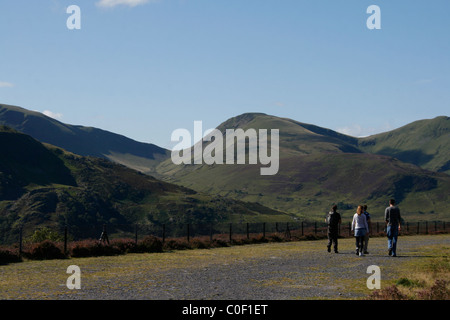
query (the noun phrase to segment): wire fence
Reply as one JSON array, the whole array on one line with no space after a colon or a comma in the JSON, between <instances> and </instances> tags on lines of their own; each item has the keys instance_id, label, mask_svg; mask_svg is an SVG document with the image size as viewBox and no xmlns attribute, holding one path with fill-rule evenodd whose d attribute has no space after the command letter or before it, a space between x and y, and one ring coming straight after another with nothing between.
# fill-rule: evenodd
<instances>
[{"instance_id":1,"label":"wire fence","mask_svg":"<svg viewBox=\"0 0 450 320\"><path fill-rule=\"evenodd\" d=\"M61 227L29 228L22 226L18 228L13 240L2 244L18 248L20 253L25 246L46 238L63 243L64 252L70 243L83 240L93 240L105 243L115 239L127 239L136 243L148 236L156 237L164 243L171 240L183 241L187 243L198 240L211 242L217 240L232 243L236 241L260 238L265 239L283 241L306 239L317 239L326 238L328 229L325 222L311 221L295 221L293 222L230 223L175 224L112 224L81 226L65 226ZM414 222L403 222L401 234L406 235L421 234L448 233L448 221L416 221ZM385 236L385 222L370 222L371 236ZM351 221L339 224L339 234L340 238L352 237Z\"/></svg>"}]
</instances>

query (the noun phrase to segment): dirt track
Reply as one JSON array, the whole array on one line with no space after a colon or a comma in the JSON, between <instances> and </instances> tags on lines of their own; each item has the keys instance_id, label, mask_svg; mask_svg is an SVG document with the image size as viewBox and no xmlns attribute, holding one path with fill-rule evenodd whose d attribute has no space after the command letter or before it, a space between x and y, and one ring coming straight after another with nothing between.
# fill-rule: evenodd
<instances>
[{"instance_id":1,"label":"dirt track","mask_svg":"<svg viewBox=\"0 0 450 320\"><path fill-rule=\"evenodd\" d=\"M398 257L394 258L387 255L387 240L383 238L372 238L369 243L369 255L360 258L354 254L354 239L340 239L339 254L326 252L326 240L239 246L207 250L189 250L158 254L130 254L121 256L43 261L29 261L0 267L0 299L173 299L177 300L188 299L286 300L299 299L353 299L363 298L371 292L366 285L368 265L378 265L381 269L381 285L386 286L408 272L407 266L416 259L424 259L433 255L432 251L450 243L450 235L399 237ZM69 276L66 272L68 265L78 265L81 270L81 290L69 290L66 286L66 281Z\"/></svg>"}]
</instances>

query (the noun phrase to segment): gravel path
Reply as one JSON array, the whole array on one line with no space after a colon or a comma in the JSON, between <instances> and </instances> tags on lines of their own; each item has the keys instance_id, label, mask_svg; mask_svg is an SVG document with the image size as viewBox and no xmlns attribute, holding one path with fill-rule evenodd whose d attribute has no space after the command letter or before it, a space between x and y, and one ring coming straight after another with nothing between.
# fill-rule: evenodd
<instances>
[{"instance_id":1,"label":"gravel path","mask_svg":"<svg viewBox=\"0 0 450 320\"><path fill-rule=\"evenodd\" d=\"M432 256L431 249L450 244L450 235L399 237L398 257L394 258L387 255L387 240L383 238L371 238L369 244L370 254L360 258L354 254L354 239L341 239L339 245L340 254L328 253L326 249L326 240L279 243L239 246L207 250L189 250L158 254L130 254L121 256L45 261L29 261L0 267L0 299L121 299L128 300L148 299L181 300L185 299L260 300L325 299L346 299L363 298L371 292L366 285L368 265L380 266L382 286L391 284L393 280L408 273L407 266L416 259L423 259ZM78 290L69 290L66 286L67 277L66 268L74 264L81 268L82 289Z\"/></svg>"}]
</instances>

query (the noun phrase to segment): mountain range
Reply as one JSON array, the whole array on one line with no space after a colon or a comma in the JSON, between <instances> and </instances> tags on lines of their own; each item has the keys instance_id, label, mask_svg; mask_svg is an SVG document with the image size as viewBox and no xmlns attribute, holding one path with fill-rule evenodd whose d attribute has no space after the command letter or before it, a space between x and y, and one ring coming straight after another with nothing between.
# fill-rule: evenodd
<instances>
[{"instance_id":1,"label":"mountain range","mask_svg":"<svg viewBox=\"0 0 450 320\"><path fill-rule=\"evenodd\" d=\"M72 222L78 225L111 221L125 223L141 221L161 223L165 221L249 221L288 220L294 218L320 219L332 204L337 204L344 217L349 219L358 204L367 203L371 212L380 222L389 198L395 197L409 219L444 219L450 216L447 206L450 192L450 118L445 116L415 122L391 131L363 138L351 137L326 128L261 113L246 113L227 120L217 127L225 136L225 129L279 129L279 172L272 176L260 176L259 171L261 165L175 165L170 158L170 151L152 144L142 143L117 134L99 129L65 124L40 113L9 105L0 105L0 138L2 154L0 158L0 222L3 229L25 221L32 221L36 224ZM198 142L206 146L212 142Z\"/></svg>"},{"instance_id":2,"label":"mountain range","mask_svg":"<svg viewBox=\"0 0 450 320\"><path fill-rule=\"evenodd\" d=\"M430 215L434 218L443 218L449 215L446 203L449 199L450 181L448 166L450 147L450 117L443 117L415 122L393 131L365 138L355 138L324 128L292 120L259 113L248 113L230 119L221 124L218 128L222 133L227 128L279 129L279 151L280 157L279 172L273 176L259 176L259 165L174 165L169 158L157 166L156 171L164 180L180 184L201 191L247 201L255 201L271 208L298 215L304 218L321 218L333 203L337 203L344 215L352 215L358 204L365 203L373 210L375 216L381 219L390 196L395 198L410 216L419 219L425 214ZM211 142L202 142L205 146Z\"/></svg>"}]
</instances>

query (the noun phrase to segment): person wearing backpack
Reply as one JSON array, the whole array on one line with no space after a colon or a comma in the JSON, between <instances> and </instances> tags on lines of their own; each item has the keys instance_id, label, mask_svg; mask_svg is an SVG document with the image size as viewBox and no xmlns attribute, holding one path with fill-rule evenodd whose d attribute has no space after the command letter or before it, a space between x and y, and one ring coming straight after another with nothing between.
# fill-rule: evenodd
<instances>
[{"instance_id":1,"label":"person wearing backpack","mask_svg":"<svg viewBox=\"0 0 450 320\"><path fill-rule=\"evenodd\" d=\"M337 211L337 206L335 205L334 204L331 210L328 214L325 220L327 224L328 228L327 232L328 240L327 248L328 252L331 252L331 247L333 243L334 253L338 253L338 241L339 229L339 225L341 222L341 216Z\"/></svg>"}]
</instances>

